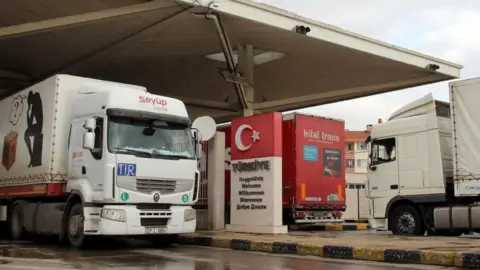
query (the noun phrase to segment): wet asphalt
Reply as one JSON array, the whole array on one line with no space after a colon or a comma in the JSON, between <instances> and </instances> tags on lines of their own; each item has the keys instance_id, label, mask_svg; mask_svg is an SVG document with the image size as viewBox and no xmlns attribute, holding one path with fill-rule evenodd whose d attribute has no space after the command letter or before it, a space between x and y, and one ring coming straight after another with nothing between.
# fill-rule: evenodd
<instances>
[{"instance_id":1,"label":"wet asphalt","mask_svg":"<svg viewBox=\"0 0 480 270\"><path fill-rule=\"evenodd\" d=\"M133 241L115 241L110 239L100 241L87 251L81 251L59 246L55 243L43 240L35 243L25 242L0 242L0 270L27 269L45 270L76 269L116 269L149 270L153 269L172 270L286 270L311 270L315 269L336 270L377 270L394 269L401 270L424 269L449 269L444 267L411 265L396 265L355 261L332 260L310 257L278 255L209 248L175 246L165 249L156 249L145 242Z\"/></svg>"}]
</instances>

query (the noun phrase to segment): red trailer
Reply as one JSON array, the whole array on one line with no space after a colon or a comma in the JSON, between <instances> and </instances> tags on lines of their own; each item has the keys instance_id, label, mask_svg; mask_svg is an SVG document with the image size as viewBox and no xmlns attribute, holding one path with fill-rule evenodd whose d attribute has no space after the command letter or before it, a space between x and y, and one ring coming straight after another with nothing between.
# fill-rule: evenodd
<instances>
[{"instance_id":1,"label":"red trailer","mask_svg":"<svg viewBox=\"0 0 480 270\"><path fill-rule=\"evenodd\" d=\"M298 113L290 113L283 116L284 123L282 128L283 136L283 210L284 224L301 223L342 222L341 217L346 208L345 186L344 145L344 121L336 119ZM233 139L230 130L230 124L218 125L218 131L225 132L226 138L225 178L226 182L225 187L226 208L228 214L230 202L230 146Z\"/></svg>"}]
</instances>

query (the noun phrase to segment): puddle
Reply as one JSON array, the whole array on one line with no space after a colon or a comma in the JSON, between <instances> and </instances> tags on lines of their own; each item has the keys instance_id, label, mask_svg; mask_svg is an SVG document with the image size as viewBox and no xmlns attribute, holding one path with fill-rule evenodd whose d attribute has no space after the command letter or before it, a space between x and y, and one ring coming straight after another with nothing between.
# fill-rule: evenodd
<instances>
[{"instance_id":1,"label":"puddle","mask_svg":"<svg viewBox=\"0 0 480 270\"><path fill-rule=\"evenodd\" d=\"M1 248L0 249L0 256L5 257L20 258L24 258L45 259L54 259L56 258L55 253L48 253L42 252L35 248L29 248L7 247L3 247Z\"/></svg>"},{"instance_id":2,"label":"puddle","mask_svg":"<svg viewBox=\"0 0 480 270\"><path fill-rule=\"evenodd\" d=\"M56 244L48 243L28 243L25 245L17 245L15 242L5 246L0 246L0 257L13 258L38 259L51 259L76 260L93 256L124 256L130 254L131 247L127 244L121 243L114 241L104 241L86 250L77 250ZM135 248L147 248L149 247L140 245L141 246Z\"/></svg>"}]
</instances>

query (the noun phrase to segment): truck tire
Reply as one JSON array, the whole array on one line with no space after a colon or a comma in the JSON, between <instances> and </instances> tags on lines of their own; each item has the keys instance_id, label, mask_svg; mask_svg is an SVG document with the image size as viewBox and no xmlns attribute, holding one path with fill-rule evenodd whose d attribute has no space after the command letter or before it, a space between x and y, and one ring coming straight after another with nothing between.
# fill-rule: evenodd
<instances>
[{"instance_id":1,"label":"truck tire","mask_svg":"<svg viewBox=\"0 0 480 270\"><path fill-rule=\"evenodd\" d=\"M66 228L68 240L71 246L79 249L87 246L88 238L84 233L84 216L82 203L76 203L71 209L68 215L67 228Z\"/></svg>"},{"instance_id":2,"label":"truck tire","mask_svg":"<svg viewBox=\"0 0 480 270\"><path fill-rule=\"evenodd\" d=\"M425 232L423 222L420 215L419 211L410 205L400 205L394 209L389 218L389 228L394 235L423 235Z\"/></svg>"},{"instance_id":3,"label":"truck tire","mask_svg":"<svg viewBox=\"0 0 480 270\"><path fill-rule=\"evenodd\" d=\"M12 210L10 224L10 235L13 240L20 240L24 239L26 234L24 226L23 208L21 203L16 203L13 208Z\"/></svg>"}]
</instances>

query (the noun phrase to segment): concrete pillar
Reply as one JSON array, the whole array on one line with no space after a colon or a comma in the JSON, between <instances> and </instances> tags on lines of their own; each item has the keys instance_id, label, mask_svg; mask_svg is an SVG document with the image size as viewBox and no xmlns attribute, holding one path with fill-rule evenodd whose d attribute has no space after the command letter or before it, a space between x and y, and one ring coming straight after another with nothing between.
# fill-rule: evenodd
<instances>
[{"instance_id":1,"label":"concrete pillar","mask_svg":"<svg viewBox=\"0 0 480 270\"><path fill-rule=\"evenodd\" d=\"M254 85L254 70L255 66L254 61L254 49L252 45L243 45L239 44L237 49L238 57L238 67L239 69L249 81L253 87L244 86L244 88L247 100L248 108L243 111L243 116L250 116L254 114L253 105L255 93L253 85Z\"/></svg>"},{"instance_id":2,"label":"concrete pillar","mask_svg":"<svg viewBox=\"0 0 480 270\"><path fill-rule=\"evenodd\" d=\"M207 144L209 145L208 152L208 192L207 190L208 198L208 229L213 230L225 229L225 168L224 164L225 160L225 132L216 132L214 138Z\"/></svg>"}]
</instances>

